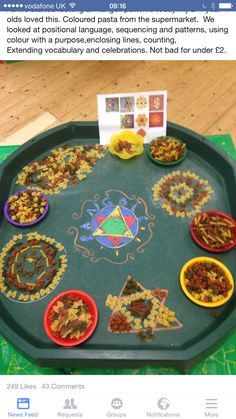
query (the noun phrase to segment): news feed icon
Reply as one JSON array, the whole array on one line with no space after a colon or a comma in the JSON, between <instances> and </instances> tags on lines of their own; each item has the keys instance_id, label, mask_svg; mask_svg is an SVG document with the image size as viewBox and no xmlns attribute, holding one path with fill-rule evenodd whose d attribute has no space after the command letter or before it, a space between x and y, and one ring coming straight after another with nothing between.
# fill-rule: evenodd
<instances>
[{"instance_id":1,"label":"news feed icon","mask_svg":"<svg viewBox=\"0 0 236 419\"><path fill-rule=\"evenodd\" d=\"M17 409L21 410L25 409L26 410L30 408L30 399L28 398L17 398Z\"/></svg>"}]
</instances>

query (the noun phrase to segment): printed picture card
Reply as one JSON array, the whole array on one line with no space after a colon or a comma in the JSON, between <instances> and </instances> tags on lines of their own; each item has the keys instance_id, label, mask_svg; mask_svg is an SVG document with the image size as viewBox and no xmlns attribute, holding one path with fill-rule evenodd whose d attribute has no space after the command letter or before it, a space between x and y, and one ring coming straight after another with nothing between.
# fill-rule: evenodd
<instances>
[{"instance_id":1,"label":"printed picture card","mask_svg":"<svg viewBox=\"0 0 236 419\"><path fill-rule=\"evenodd\" d=\"M148 143L152 140L157 137L166 135L167 123L167 91L152 91L148 92L128 93L121 93L101 95L97 95L98 105L99 131L100 135L100 144L105 144L109 143L110 137L114 134L121 132L123 130L130 130L144 137L144 142Z\"/></svg>"}]
</instances>

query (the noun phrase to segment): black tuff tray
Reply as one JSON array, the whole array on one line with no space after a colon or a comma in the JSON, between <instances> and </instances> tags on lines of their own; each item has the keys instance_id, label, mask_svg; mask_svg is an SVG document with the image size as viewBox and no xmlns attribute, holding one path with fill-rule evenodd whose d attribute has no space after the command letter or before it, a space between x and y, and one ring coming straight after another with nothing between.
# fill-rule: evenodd
<instances>
[{"instance_id":1,"label":"black tuff tray","mask_svg":"<svg viewBox=\"0 0 236 419\"><path fill-rule=\"evenodd\" d=\"M38 225L25 229L23 233L34 231L53 237L65 246L69 260L67 270L58 286L52 293L38 301L24 304L8 299L4 294L0 294L0 332L21 351L38 364L44 366L127 367L149 364L168 365L180 368L189 368L206 356L218 345L235 326L236 316L236 300L235 293L227 304L217 310L220 315L216 318L211 317L211 310L199 307L188 300L183 293L179 284L179 274L182 266L189 258L205 255L219 258L230 270L234 277L236 273L235 248L229 252L216 255L207 253L196 245L190 237L189 230L190 219L179 219L168 216L166 212L152 200L151 188L155 182L163 176L175 170L189 170L208 180L214 191L213 198L202 208L223 210L236 219L236 173L233 161L204 137L175 124L168 123L168 135L178 137L187 144L188 149L187 158L177 167L161 167L149 160L146 153L128 161L123 161L107 153L104 159L99 160L92 173L76 186L71 186L59 194L48 197L51 206L48 216ZM97 194L102 196L110 189L120 190L128 196L134 195L145 200L149 213L155 215L152 239L143 252L135 255L135 259L119 265L108 263L103 260L97 263L93 263L74 248L73 239L68 230L76 221L72 219L72 214L80 211L84 201L92 198ZM128 275L132 276L148 289L159 287L169 290L169 295L166 305L175 311L179 321L184 325L181 329L156 332L153 342L141 342L135 334L111 334L107 329L111 312L104 304L108 294L119 295ZM97 122L71 122L52 129L30 140L11 155L0 167L0 184L1 224L0 247L4 247L13 235L23 231L5 221L3 215L3 206L9 195L24 187L15 184L16 176L25 165L47 153L53 148L65 144L92 144L100 141ZM90 294L97 302L99 313L98 327L90 339L82 345L69 349L57 346L48 339L43 328L43 317L45 309L51 299L60 292L71 288L82 289Z\"/></svg>"}]
</instances>

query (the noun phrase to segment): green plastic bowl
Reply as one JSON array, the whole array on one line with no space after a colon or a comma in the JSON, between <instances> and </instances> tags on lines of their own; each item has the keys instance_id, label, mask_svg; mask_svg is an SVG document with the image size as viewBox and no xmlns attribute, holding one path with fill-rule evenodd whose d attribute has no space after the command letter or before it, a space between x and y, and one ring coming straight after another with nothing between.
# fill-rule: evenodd
<instances>
[{"instance_id":1,"label":"green plastic bowl","mask_svg":"<svg viewBox=\"0 0 236 419\"><path fill-rule=\"evenodd\" d=\"M147 152L148 156L154 163L165 166L172 166L178 164L184 160L187 154L187 147L185 147L184 153L182 157L175 161L169 162L167 162L160 160L155 159L152 154L151 151L151 142L149 145L148 143ZM167 136L166 137L162 136L163 137L159 137L151 141L157 140L160 141L164 139L165 138L172 139L176 140L182 144L184 144L181 140L175 137Z\"/></svg>"}]
</instances>

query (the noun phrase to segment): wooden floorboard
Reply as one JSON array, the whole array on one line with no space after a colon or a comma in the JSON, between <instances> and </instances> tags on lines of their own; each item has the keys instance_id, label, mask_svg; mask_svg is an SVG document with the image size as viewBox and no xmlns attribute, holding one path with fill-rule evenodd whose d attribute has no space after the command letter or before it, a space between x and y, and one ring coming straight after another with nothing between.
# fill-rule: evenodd
<instances>
[{"instance_id":1,"label":"wooden floorboard","mask_svg":"<svg viewBox=\"0 0 236 419\"><path fill-rule=\"evenodd\" d=\"M46 61L35 62L28 61L0 65L0 144L15 143L21 143L52 126L72 120L97 120L96 94L103 93L129 92L164 89L168 89L168 120L192 129L202 134L214 134L227 133L231 134L236 145L236 62L232 61L139 61Z\"/></svg>"}]
</instances>

